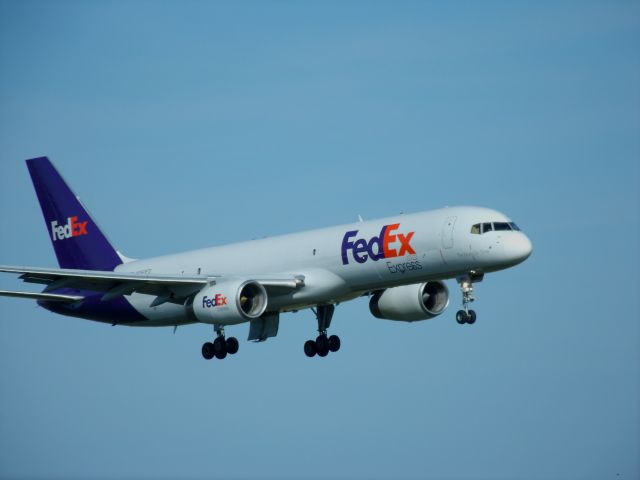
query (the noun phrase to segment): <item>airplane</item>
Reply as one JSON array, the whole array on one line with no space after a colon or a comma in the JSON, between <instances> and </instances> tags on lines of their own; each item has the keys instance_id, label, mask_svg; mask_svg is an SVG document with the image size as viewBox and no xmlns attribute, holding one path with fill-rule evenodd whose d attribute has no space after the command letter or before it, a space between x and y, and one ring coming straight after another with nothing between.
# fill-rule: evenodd
<instances>
[{"instance_id":1,"label":"airplane","mask_svg":"<svg viewBox=\"0 0 640 480\"><path fill-rule=\"evenodd\" d=\"M117 251L47 157L38 157L26 161L60 268L41 268L0 266L0 272L17 274L24 282L44 285L42 292L0 291L0 296L34 299L42 307L54 313L116 325L143 327L171 327L199 323L213 325L213 338L203 344L201 352L205 359L222 359L239 351L238 338L225 336L225 327L249 322L248 341L261 342L278 334L280 313L311 309L317 320L318 337L304 342L304 354L323 357L340 349L341 339L328 333L336 305L364 296L368 296L370 313L380 319L410 322L432 319L443 313L449 304L449 291L443 280L456 279L461 289L462 307L455 315L458 324L475 324L477 315L469 306L474 301L473 284L482 281L486 274L513 267L527 259L533 250L530 240L507 216L492 209L476 207L452 207L355 223L145 259L131 259Z\"/></svg>"}]
</instances>

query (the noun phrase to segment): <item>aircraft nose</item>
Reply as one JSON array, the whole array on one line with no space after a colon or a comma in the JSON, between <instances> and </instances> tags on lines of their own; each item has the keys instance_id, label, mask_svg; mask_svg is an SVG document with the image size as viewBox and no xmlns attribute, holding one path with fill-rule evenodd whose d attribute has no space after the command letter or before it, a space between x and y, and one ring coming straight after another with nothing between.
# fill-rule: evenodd
<instances>
[{"instance_id":1,"label":"aircraft nose","mask_svg":"<svg viewBox=\"0 0 640 480\"><path fill-rule=\"evenodd\" d=\"M504 249L505 253L509 258L509 260L519 263L527 259L532 254L532 246L531 242L526 235L521 232L517 232L517 234L505 236L504 242Z\"/></svg>"}]
</instances>

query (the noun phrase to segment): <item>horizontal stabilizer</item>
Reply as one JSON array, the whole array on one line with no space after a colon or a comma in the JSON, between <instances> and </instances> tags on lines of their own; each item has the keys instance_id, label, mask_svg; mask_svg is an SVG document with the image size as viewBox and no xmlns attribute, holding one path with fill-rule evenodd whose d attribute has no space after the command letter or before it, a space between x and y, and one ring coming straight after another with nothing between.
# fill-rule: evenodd
<instances>
[{"instance_id":1,"label":"horizontal stabilizer","mask_svg":"<svg viewBox=\"0 0 640 480\"><path fill-rule=\"evenodd\" d=\"M66 295L58 294L40 293L30 292L26 292L8 291L0 290L0 296L4 296L31 299L48 301L71 302L82 300L85 297L79 296Z\"/></svg>"}]
</instances>

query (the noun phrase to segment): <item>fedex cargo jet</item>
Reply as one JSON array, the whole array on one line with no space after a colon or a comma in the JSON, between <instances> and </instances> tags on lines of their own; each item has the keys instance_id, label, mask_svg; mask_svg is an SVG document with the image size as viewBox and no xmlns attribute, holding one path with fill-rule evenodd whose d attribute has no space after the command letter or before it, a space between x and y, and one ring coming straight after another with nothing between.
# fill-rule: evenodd
<instances>
[{"instance_id":1,"label":"fedex cargo jet","mask_svg":"<svg viewBox=\"0 0 640 480\"><path fill-rule=\"evenodd\" d=\"M0 291L0 295L34 299L43 307L55 313L117 325L156 327L203 323L212 325L215 338L201 346L204 359L223 358L238 351L239 343L236 337L225 337L225 327L249 322L249 341L262 341L277 335L280 313L311 309L317 319L318 337L303 344L305 355L323 357L340 349L340 337L328 333L336 304L367 295L371 314L381 319L411 322L430 319L442 314L449 304L449 292L443 280L456 279L460 286L463 307L455 315L458 324L475 324L477 314L468 307L473 300L473 283L481 281L485 274L515 266L529 257L533 248L526 235L506 216L494 210L476 207L455 207L368 221L140 260L128 259L114 248L50 161L45 156L26 161L60 268L0 267L0 271L18 274L25 282L45 285L42 292Z\"/></svg>"}]
</instances>

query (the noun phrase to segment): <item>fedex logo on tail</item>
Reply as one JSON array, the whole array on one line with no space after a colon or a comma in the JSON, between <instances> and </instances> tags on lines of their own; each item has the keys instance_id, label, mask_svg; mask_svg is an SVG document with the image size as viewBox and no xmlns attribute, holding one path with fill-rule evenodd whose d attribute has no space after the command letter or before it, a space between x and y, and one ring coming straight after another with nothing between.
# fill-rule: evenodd
<instances>
[{"instance_id":1,"label":"fedex logo on tail","mask_svg":"<svg viewBox=\"0 0 640 480\"><path fill-rule=\"evenodd\" d=\"M400 223L383 226L379 235L368 239L361 238L356 240L351 240L358 234L358 230L349 231L345 233L342 243L341 253L343 265L349 264L349 258L348 253L350 250L354 260L359 263L364 263L369 259L376 261L386 258L400 257L409 254L415 254L415 250L411 247L411 241L415 232L401 233L394 233L400 227Z\"/></svg>"},{"instance_id":2,"label":"fedex logo on tail","mask_svg":"<svg viewBox=\"0 0 640 480\"><path fill-rule=\"evenodd\" d=\"M51 229L53 241L62 240L88 234L87 229L88 221L79 222L77 216L67 217L67 223L59 226L58 221L51 221Z\"/></svg>"}]
</instances>

